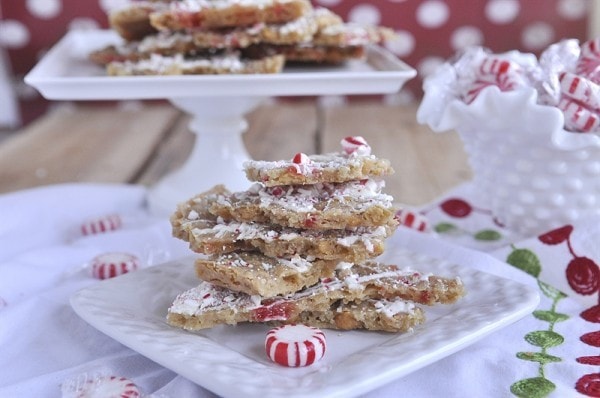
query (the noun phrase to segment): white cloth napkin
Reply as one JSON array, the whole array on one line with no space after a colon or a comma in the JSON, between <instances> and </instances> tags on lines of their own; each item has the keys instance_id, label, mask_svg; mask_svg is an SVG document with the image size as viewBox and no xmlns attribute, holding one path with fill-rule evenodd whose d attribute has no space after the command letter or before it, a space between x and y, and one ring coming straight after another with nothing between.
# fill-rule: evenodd
<instances>
[{"instance_id":1,"label":"white cloth napkin","mask_svg":"<svg viewBox=\"0 0 600 398\"><path fill-rule=\"evenodd\" d=\"M0 397L61 397L61 386L85 376L108 374L129 378L149 397L213 397L212 393L129 349L93 328L75 314L69 304L69 297L78 290L99 282L90 275L89 262L97 254L114 251L128 252L140 258L143 266L150 266L189 254L187 246L172 237L168 220L151 217L145 207L145 189L134 186L73 184L34 189L0 196L0 393ZM548 331L549 323L531 315L454 354L407 376L368 393L367 397L512 397L511 386L519 381L540 376L540 363L517 357L520 352L539 353L542 348L531 345L533 331ZM563 337L564 343L545 348L546 353L560 360L544 364L543 374L555 387L543 396L562 397L579 396L574 384L585 375L594 373L596 368L578 362L577 358L594 355L595 349L581 342L580 336L597 328L578 314L590 306L588 301L570 297L553 298L541 293L540 310L553 309L569 318L553 324L553 333ZM401 245L461 264L465 264L537 287L540 280L503 262L513 246L501 247L491 254L462 247L446 240L443 235L423 234L401 227L387 245ZM108 233L85 236L79 231L80 225L90 219L118 213L123 220L123 228ZM581 232L577 241L598 241L600 233L597 227L586 234ZM526 240L519 247L536 244L535 238L530 242ZM534 383L523 382L527 388L535 388ZM579 245L576 250L586 251L585 246Z\"/></svg>"}]
</instances>

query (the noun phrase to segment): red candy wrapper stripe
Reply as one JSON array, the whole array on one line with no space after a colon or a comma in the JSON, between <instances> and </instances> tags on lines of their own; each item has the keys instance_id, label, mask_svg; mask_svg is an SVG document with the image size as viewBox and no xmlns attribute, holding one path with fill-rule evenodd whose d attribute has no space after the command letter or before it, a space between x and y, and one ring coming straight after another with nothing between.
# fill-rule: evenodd
<instances>
[{"instance_id":1,"label":"red candy wrapper stripe","mask_svg":"<svg viewBox=\"0 0 600 398\"><path fill-rule=\"evenodd\" d=\"M267 334L265 345L266 352L271 360L281 365L288 367L298 367L309 366L322 358L326 349L326 341L324 333L316 328L303 325L285 325L270 330Z\"/></svg>"},{"instance_id":2,"label":"red candy wrapper stripe","mask_svg":"<svg viewBox=\"0 0 600 398\"><path fill-rule=\"evenodd\" d=\"M73 381L67 382L62 385L62 397L65 398L106 398L110 397L129 398L137 398L142 396L138 387L130 380L124 377L116 376L96 376L98 377L88 378L82 381Z\"/></svg>"},{"instance_id":3,"label":"red candy wrapper stripe","mask_svg":"<svg viewBox=\"0 0 600 398\"><path fill-rule=\"evenodd\" d=\"M600 86L590 80L568 72L564 72L559 75L560 86L562 94L571 98L579 102L592 110L596 110L600 109Z\"/></svg>"},{"instance_id":4,"label":"red candy wrapper stripe","mask_svg":"<svg viewBox=\"0 0 600 398\"><path fill-rule=\"evenodd\" d=\"M581 132L589 132L596 129L600 126L600 120L598 114L593 112L579 104L578 102L568 98L563 97L558 104L558 108L562 110L564 114L565 126L569 130Z\"/></svg>"},{"instance_id":5,"label":"red candy wrapper stripe","mask_svg":"<svg viewBox=\"0 0 600 398\"><path fill-rule=\"evenodd\" d=\"M463 98L466 103L470 105L484 88L491 86L497 86L502 92L511 91L527 84L523 76L522 69L516 64L511 61L492 56L488 56L481 61L474 80L469 87L466 88Z\"/></svg>"}]
</instances>

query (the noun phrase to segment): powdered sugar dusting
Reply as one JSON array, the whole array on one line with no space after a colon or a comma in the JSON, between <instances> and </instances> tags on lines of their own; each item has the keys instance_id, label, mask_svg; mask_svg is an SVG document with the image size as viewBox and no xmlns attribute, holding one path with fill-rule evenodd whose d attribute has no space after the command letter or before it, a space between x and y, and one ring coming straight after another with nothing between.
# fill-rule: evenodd
<instances>
[{"instance_id":1,"label":"powdered sugar dusting","mask_svg":"<svg viewBox=\"0 0 600 398\"><path fill-rule=\"evenodd\" d=\"M385 186L385 182L368 179L360 181L352 181L345 183L322 183L302 186L298 185L281 187L265 187L260 184L254 184L248 191L234 193L231 198L220 197L221 204L231 206L231 200L247 202L257 202L262 209L271 206L275 206L295 212L316 212L334 205L334 204L347 205L358 211L377 205L391 209L393 198L389 195L381 193L381 189Z\"/></svg>"},{"instance_id":2,"label":"powdered sugar dusting","mask_svg":"<svg viewBox=\"0 0 600 398\"><path fill-rule=\"evenodd\" d=\"M382 283L391 288L396 284L408 286L414 286L418 285L422 288L427 287L428 280L426 275L413 270L407 267L403 269L397 269L393 266L388 266L372 262L368 262L360 265L356 272L354 266L343 266L338 269L336 276L324 279L315 285L292 294L263 300L258 296L251 296L247 294L233 291L213 285L207 282L203 282L198 286L183 293L178 296L168 312L189 315L200 315L204 312L211 311L219 311L225 309L232 309L236 311L249 311L264 306L266 301L271 306L280 303L292 303L307 297L312 297L326 293L331 296L335 292L339 292L341 297L347 289L358 294L364 290L369 283ZM391 312L400 308L400 304L395 304L386 309L382 306L382 311Z\"/></svg>"}]
</instances>

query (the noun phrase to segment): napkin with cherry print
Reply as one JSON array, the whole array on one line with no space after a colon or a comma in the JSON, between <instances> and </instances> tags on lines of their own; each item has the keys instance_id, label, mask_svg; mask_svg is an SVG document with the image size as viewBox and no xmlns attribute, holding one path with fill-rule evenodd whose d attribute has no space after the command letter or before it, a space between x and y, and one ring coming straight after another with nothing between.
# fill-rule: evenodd
<instances>
[{"instance_id":1,"label":"napkin with cherry print","mask_svg":"<svg viewBox=\"0 0 600 398\"><path fill-rule=\"evenodd\" d=\"M152 218L145 208L146 189L135 186L73 184L42 188L0 196L0 213L3 217L0 229L0 397L26 396L55 397L82 380L92 380L95 387L105 377L130 380L148 397L214 397L212 393L120 344L87 324L73 312L68 303L69 296L79 289L101 282L91 275L86 263L100 252L127 251L139 257L144 267L188 254L187 247L171 237L168 220ZM599 386L597 369L600 340L597 326L598 264L600 259L597 244L600 232L597 221L560 228L537 237L521 237L503 229L473 197L467 185L421 210L429 225L429 232L419 232L401 228L389 241L388 245L401 245L458 263L476 263L480 269L538 286L542 300L534 313L452 355L367 393L366 397L468 397L491 396L547 397L598 396ZM117 213L122 221L119 228L92 235L81 234L81 225L91 219ZM404 221L427 231L407 215Z\"/></svg>"},{"instance_id":2,"label":"napkin with cherry print","mask_svg":"<svg viewBox=\"0 0 600 398\"><path fill-rule=\"evenodd\" d=\"M478 199L471 185L466 183L429 205L415 211L427 220L428 232L447 242L485 252L535 278L540 291L541 303L529 317L530 330L523 334L521 338L528 345L528 349L514 349L511 355L519 361L520 374L505 391L519 397L576 396L600 397L600 374L597 367L600 363L600 245L600 218L584 220L573 224L564 225L536 236L522 236L505 228Z\"/></svg>"}]
</instances>

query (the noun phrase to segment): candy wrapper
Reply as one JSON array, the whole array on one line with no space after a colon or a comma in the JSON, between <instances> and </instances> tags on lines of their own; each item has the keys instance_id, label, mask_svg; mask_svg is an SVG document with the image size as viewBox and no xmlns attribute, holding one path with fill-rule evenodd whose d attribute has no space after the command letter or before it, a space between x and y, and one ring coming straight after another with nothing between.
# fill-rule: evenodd
<instances>
[{"instance_id":1,"label":"candy wrapper","mask_svg":"<svg viewBox=\"0 0 600 398\"><path fill-rule=\"evenodd\" d=\"M63 380L60 387L62 398L155 398L169 398L161 394L145 394L133 380L116 374L108 368L102 368L88 373L83 373Z\"/></svg>"},{"instance_id":2,"label":"candy wrapper","mask_svg":"<svg viewBox=\"0 0 600 398\"><path fill-rule=\"evenodd\" d=\"M575 41L565 41L549 47L538 60L532 55L515 52L493 54L481 48L469 49L452 62L448 62L424 81L425 94L417 114L418 122L427 124L436 132L456 130L463 141L474 175L473 184L483 203L488 203L491 211L499 222L518 233L531 235L576 221L587 216L600 214L600 118L600 90L593 78L600 75L600 63L592 60L599 53L597 45L586 43L580 47Z\"/></svg>"}]
</instances>

